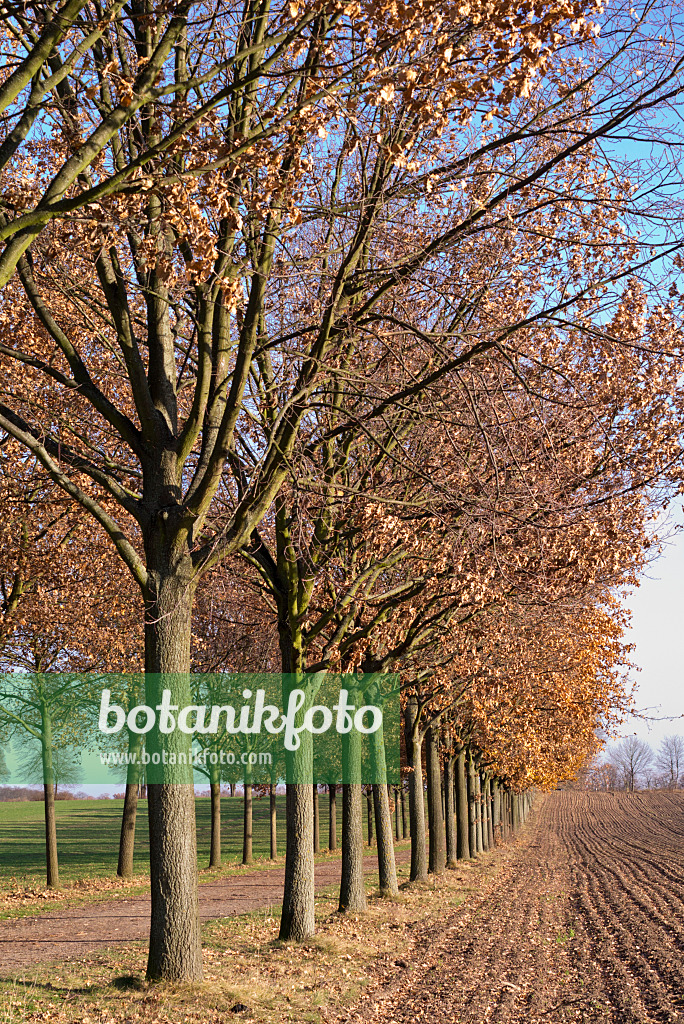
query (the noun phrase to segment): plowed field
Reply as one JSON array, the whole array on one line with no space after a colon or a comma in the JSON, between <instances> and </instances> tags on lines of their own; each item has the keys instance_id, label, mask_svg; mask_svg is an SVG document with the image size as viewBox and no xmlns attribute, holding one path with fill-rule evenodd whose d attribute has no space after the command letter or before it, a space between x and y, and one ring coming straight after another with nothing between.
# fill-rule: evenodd
<instances>
[{"instance_id":1,"label":"plowed field","mask_svg":"<svg viewBox=\"0 0 684 1024\"><path fill-rule=\"evenodd\" d=\"M584 795L560 794L549 808L572 865L577 914L587 932L617 1022L684 1021L684 798L681 793L659 793L625 795L595 794Z\"/></svg>"},{"instance_id":2,"label":"plowed field","mask_svg":"<svg viewBox=\"0 0 684 1024\"><path fill-rule=\"evenodd\" d=\"M506 863L489 886L469 897L461 909L440 924L415 936L410 970L387 991L373 990L345 1019L393 1024L421 1021L478 1024L536 1024L574 1021L649 1024L656 1022L684 1022L684 793L653 792L641 794L553 793L538 803L518 840L505 854Z\"/></svg>"}]
</instances>

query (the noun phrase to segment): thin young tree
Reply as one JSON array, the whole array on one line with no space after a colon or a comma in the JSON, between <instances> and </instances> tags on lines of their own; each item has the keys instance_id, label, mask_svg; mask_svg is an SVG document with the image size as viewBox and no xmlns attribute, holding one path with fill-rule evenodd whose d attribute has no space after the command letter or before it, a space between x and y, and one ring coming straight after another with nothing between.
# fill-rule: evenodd
<instances>
[{"instance_id":1,"label":"thin young tree","mask_svg":"<svg viewBox=\"0 0 684 1024\"><path fill-rule=\"evenodd\" d=\"M614 746L611 752L611 756L617 767L624 788L629 792L634 792L644 780L646 774L653 764L654 756L651 748L647 742L635 736L628 736Z\"/></svg>"},{"instance_id":2,"label":"thin young tree","mask_svg":"<svg viewBox=\"0 0 684 1024\"><path fill-rule=\"evenodd\" d=\"M671 735L663 738L654 758L655 765L662 775L668 788L673 789L679 788L684 772L684 738L677 735Z\"/></svg>"}]
</instances>

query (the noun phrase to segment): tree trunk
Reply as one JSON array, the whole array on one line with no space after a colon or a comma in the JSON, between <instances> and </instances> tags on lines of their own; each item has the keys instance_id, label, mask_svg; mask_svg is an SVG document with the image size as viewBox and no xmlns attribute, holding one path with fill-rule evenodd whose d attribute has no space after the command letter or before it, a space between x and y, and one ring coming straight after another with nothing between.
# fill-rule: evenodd
<instances>
[{"instance_id":1,"label":"tree trunk","mask_svg":"<svg viewBox=\"0 0 684 1024\"><path fill-rule=\"evenodd\" d=\"M133 876L133 864L138 795L138 782L127 782L125 790L118 858L117 875L122 878L128 879Z\"/></svg>"},{"instance_id":2,"label":"tree trunk","mask_svg":"<svg viewBox=\"0 0 684 1024\"><path fill-rule=\"evenodd\" d=\"M520 826L520 816L519 797L517 793L511 793L511 804L512 812L511 816L512 820L512 831L516 833Z\"/></svg>"},{"instance_id":3,"label":"tree trunk","mask_svg":"<svg viewBox=\"0 0 684 1024\"><path fill-rule=\"evenodd\" d=\"M487 823L487 848L492 850L494 846L493 823L492 790L491 778L487 775L485 779L485 793L486 801Z\"/></svg>"},{"instance_id":4,"label":"tree trunk","mask_svg":"<svg viewBox=\"0 0 684 1024\"><path fill-rule=\"evenodd\" d=\"M55 810L54 789L52 784L45 784L44 790L45 831L46 843L46 864L47 886L53 888L59 888L59 878L57 844Z\"/></svg>"},{"instance_id":5,"label":"tree trunk","mask_svg":"<svg viewBox=\"0 0 684 1024\"><path fill-rule=\"evenodd\" d=\"M482 804L481 777L479 772L474 768L475 809L476 813L476 849L477 853L482 853L484 848L483 843L482 814Z\"/></svg>"},{"instance_id":6,"label":"tree trunk","mask_svg":"<svg viewBox=\"0 0 684 1024\"><path fill-rule=\"evenodd\" d=\"M477 856L476 812L475 769L471 752L468 750L467 759L467 786L468 808L468 840L469 854L471 859Z\"/></svg>"},{"instance_id":7,"label":"tree trunk","mask_svg":"<svg viewBox=\"0 0 684 1024\"><path fill-rule=\"evenodd\" d=\"M455 786L454 771L455 758L452 754L448 754L445 760L444 767L445 820L446 844L446 867L452 869L457 866L457 834L454 801L454 790Z\"/></svg>"},{"instance_id":8,"label":"tree trunk","mask_svg":"<svg viewBox=\"0 0 684 1024\"><path fill-rule=\"evenodd\" d=\"M492 808L494 845L500 844L502 840L501 827L501 790L497 779L492 779Z\"/></svg>"},{"instance_id":9,"label":"tree trunk","mask_svg":"<svg viewBox=\"0 0 684 1024\"><path fill-rule=\"evenodd\" d=\"M401 821L402 839L406 839L408 831L407 826L406 792L402 781L399 788L401 807Z\"/></svg>"},{"instance_id":10,"label":"tree trunk","mask_svg":"<svg viewBox=\"0 0 684 1024\"><path fill-rule=\"evenodd\" d=\"M337 848L336 804L337 788L337 784L329 784L328 788L329 796L329 830L328 847L330 851L338 849Z\"/></svg>"},{"instance_id":11,"label":"tree trunk","mask_svg":"<svg viewBox=\"0 0 684 1024\"><path fill-rule=\"evenodd\" d=\"M197 861L194 808L188 797L193 795L190 787L171 784L150 784L148 788L148 812L150 823L150 856L152 905L148 973L149 979L180 980L199 980L202 976L202 968L197 893L196 865Z\"/></svg>"},{"instance_id":12,"label":"tree trunk","mask_svg":"<svg viewBox=\"0 0 684 1024\"><path fill-rule=\"evenodd\" d=\"M392 832L392 826L387 789L386 785L381 783L372 785L372 793L375 817L378 857L379 885L380 896L398 896L398 888Z\"/></svg>"},{"instance_id":13,"label":"tree trunk","mask_svg":"<svg viewBox=\"0 0 684 1024\"><path fill-rule=\"evenodd\" d=\"M269 789L270 821L270 859L274 861L277 857L277 800L276 785L271 783Z\"/></svg>"},{"instance_id":14,"label":"tree trunk","mask_svg":"<svg viewBox=\"0 0 684 1024\"><path fill-rule=\"evenodd\" d=\"M210 781L211 808L211 834L210 855L209 868L220 868L222 859L221 856L221 802L220 781Z\"/></svg>"},{"instance_id":15,"label":"tree trunk","mask_svg":"<svg viewBox=\"0 0 684 1024\"><path fill-rule=\"evenodd\" d=\"M363 829L362 788L360 784L347 783L342 786L343 794L342 819L342 872L340 890L339 910L353 912L365 910L367 906L363 870Z\"/></svg>"},{"instance_id":16,"label":"tree trunk","mask_svg":"<svg viewBox=\"0 0 684 1024\"><path fill-rule=\"evenodd\" d=\"M394 799L395 837L398 842L404 837L402 836L400 811L399 792L398 787L394 787L393 792Z\"/></svg>"},{"instance_id":17,"label":"tree trunk","mask_svg":"<svg viewBox=\"0 0 684 1024\"><path fill-rule=\"evenodd\" d=\"M303 941L311 937L315 930L314 898L313 817L312 786L314 771L312 735L306 731L301 734L299 749L287 753L286 848L285 879L279 936L281 940ZM301 673L291 671L299 667L297 652L288 647L290 632L280 623L283 661L283 707L287 707L291 689L307 687Z\"/></svg>"},{"instance_id":18,"label":"tree trunk","mask_svg":"<svg viewBox=\"0 0 684 1024\"><path fill-rule=\"evenodd\" d=\"M320 832L319 809L319 802L318 787L317 783L313 783L313 850L314 854L320 853Z\"/></svg>"},{"instance_id":19,"label":"tree trunk","mask_svg":"<svg viewBox=\"0 0 684 1024\"><path fill-rule=\"evenodd\" d=\"M410 698L406 705L405 716L405 733L407 756L409 768L413 769L409 774L409 816L411 847L411 860L410 881L423 881L427 879L427 863L425 847L425 817L422 768L422 738L416 726L417 706L415 699Z\"/></svg>"},{"instance_id":20,"label":"tree trunk","mask_svg":"<svg viewBox=\"0 0 684 1024\"><path fill-rule=\"evenodd\" d=\"M360 736L356 731L343 735L343 759L346 769L346 777L352 781L343 784L342 831L342 869L340 891L339 910L354 912L366 909L366 899L363 869L363 796L361 782L361 759ZM356 703L354 690L350 694L350 701Z\"/></svg>"},{"instance_id":21,"label":"tree trunk","mask_svg":"<svg viewBox=\"0 0 684 1024\"><path fill-rule=\"evenodd\" d=\"M230 793L230 797L234 797L235 795L236 788L236 784L232 781L229 785Z\"/></svg>"},{"instance_id":22,"label":"tree trunk","mask_svg":"<svg viewBox=\"0 0 684 1024\"><path fill-rule=\"evenodd\" d=\"M483 851L487 852L489 849L489 835L487 822L488 814L487 787L485 773L480 773L481 810L482 824L482 841Z\"/></svg>"},{"instance_id":23,"label":"tree trunk","mask_svg":"<svg viewBox=\"0 0 684 1024\"><path fill-rule=\"evenodd\" d=\"M381 896L398 896L398 890L389 797L390 787L386 782L387 773L383 730L381 729L371 735L372 760L376 781L372 787L372 795L376 829L378 856L379 890Z\"/></svg>"},{"instance_id":24,"label":"tree trunk","mask_svg":"<svg viewBox=\"0 0 684 1024\"><path fill-rule=\"evenodd\" d=\"M48 888L59 888L59 874L56 829L54 773L52 755L52 725L50 711L46 704L41 701L41 730L42 764L44 787L44 808L46 852L46 879Z\"/></svg>"},{"instance_id":25,"label":"tree trunk","mask_svg":"<svg viewBox=\"0 0 684 1024\"><path fill-rule=\"evenodd\" d=\"M252 838L253 826L252 803L252 786L251 781L245 780L243 784L243 797L244 803L243 826L243 850L242 863L249 866L252 862Z\"/></svg>"},{"instance_id":26,"label":"tree trunk","mask_svg":"<svg viewBox=\"0 0 684 1024\"><path fill-rule=\"evenodd\" d=\"M128 745L129 761L127 769L127 779L122 816L117 872L118 876L127 879L133 877L134 850L137 808L140 780L140 764L133 761L138 762L142 749L142 736L129 731Z\"/></svg>"},{"instance_id":27,"label":"tree trunk","mask_svg":"<svg viewBox=\"0 0 684 1024\"><path fill-rule=\"evenodd\" d=\"M373 844L373 816L374 812L373 805L373 797L372 790L368 789L365 794L366 798L367 822L367 843L370 848Z\"/></svg>"},{"instance_id":28,"label":"tree trunk","mask_svg":"<svg viewBox=\"0 0 684 1024\"><path fill-rule=\"evenodd\" d=\"M468 809L468 798L466 778L466 755L465 750L461 750L456 759L456 806L457 828L457 860L465 860L470 859Z\"/></svg>"},{"instance_id":29,"label":"tree trunk","mask_svg":"<svg viewBox=\"0 0 684 1024\"><path fill-rule=\"evenodd\" d=\"M426 766L429 832L429 856L428 873L443 874L445 863L445 843L444 820L442 813L442 787L439 751L438 747L440 728L439 723L433 723L427 730Z\"/></svg>"},{"instance_id":30,"label":"tree trunk","mask_svg":"<svg viewBox=\"0 0 684 1024\"><path fill-rule=\"evenodd\" d=\"M311 784L288 782L286 789L286 830L287 836L284 895L279 936L281 940L302 941L311 937L315 931L314 908L313 814L313 803L311 797Z\"/></svg>"},{"instance_id":31,"label":"tree trunk","mask_svg":"<svg viewBox=\"0 0 684 1024\"><path fill-rule=\"evenodd\" d=\"M148 812L150 843L151 907L150 940L147 975L150 980L199 981L202 977L201 947L197 885L197 854L194 794L191 767L188 771L156 775L148 768ZM184 579L167 571L169 557L166 553L166 564L161 571L155 568L155 561L165 560L148 542L146 546L149 586L145 599L145 703L154 709L160 704L163 690L170 690L172 705L183 707L192 704L189 681L192 596L192 571L189 565ZM188 762L191 754L190 737L178 730L168 737L165 749L184 754ZM163 542L165 536L162 530L154 532L153 541Z\"/></svg>"}]
</instances>

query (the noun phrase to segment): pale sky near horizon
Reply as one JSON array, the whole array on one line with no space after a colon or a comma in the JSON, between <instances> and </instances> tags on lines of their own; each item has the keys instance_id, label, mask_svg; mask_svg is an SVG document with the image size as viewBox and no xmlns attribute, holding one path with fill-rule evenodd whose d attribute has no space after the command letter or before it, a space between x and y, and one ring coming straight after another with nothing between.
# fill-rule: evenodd
<instances>
[{"instance_id":1,"label":"pale sky near horizon","mask_svg":"<svg viewBox=\"0 0 684 1024\"><path fill-rule=\"evenodd\" d=\"M635 705L653 720L630 718L621 729L622 735L635 733L656 749L664 736L674 734L684 735L684 529L680 529L665 542L663 554L649 566L638 588L632 592L628 604L632 611L632 626L626 639L637 646L630 659L641 669L633 677L637 684ZM679 523L684 523L683 513L676 518Z\"/></svg>"}]
</instances>

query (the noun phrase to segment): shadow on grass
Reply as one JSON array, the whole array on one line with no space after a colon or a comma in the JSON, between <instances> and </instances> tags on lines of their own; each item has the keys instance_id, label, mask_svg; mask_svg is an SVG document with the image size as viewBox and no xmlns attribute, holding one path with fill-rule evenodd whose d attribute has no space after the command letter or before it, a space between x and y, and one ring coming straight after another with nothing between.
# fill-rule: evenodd
<instances>
[{"instance_id":1,"label":"shadow on grass","mask_svg":"<svg viewBox=\"0 0 684 1024\"><path fill-rule=\"evenodd\" d=\"M134 975L125 975L112 979L111 986L120 991L143 991L146 987L146 983L141 977Z\"/></svg>"}]
</instances>

